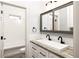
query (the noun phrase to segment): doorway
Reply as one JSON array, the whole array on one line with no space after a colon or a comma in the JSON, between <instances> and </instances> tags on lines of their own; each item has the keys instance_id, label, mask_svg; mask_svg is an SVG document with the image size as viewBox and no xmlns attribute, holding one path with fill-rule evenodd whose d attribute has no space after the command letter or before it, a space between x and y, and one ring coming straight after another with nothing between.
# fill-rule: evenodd
<instances>
[{"instance_id":1,"label":"doorway","mask_svg":"<svg viewBox=\"0 0 79 59\"><path fill-rule=\"evenodd\" d=\"M4 51L8 51L9 53L9 49L12 50L10 49L14 49L18 48L18 49L22 47L25 47L25 15L26 9L25 8L10 4L9 4L2 2L0 4L0 12L1 10L0 17L0 37L1 35L0 44L0 57L6 57L4 56L6 52ZM10 53L12 53L11 51Z\"/></svg>"}]
</instances>

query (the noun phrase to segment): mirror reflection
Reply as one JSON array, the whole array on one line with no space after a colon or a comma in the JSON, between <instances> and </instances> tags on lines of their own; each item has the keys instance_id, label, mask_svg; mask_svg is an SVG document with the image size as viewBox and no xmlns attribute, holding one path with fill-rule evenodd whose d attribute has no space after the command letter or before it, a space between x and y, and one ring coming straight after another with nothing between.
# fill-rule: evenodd
<instances>
[{"instance_id":1,"label":"mirror reflection","mask_svg":"<svg viewBox=\"0 0 79 59\"><path fill-rule=\"evenodd\" d=\"M70 5L70 6L57 10L54 12L54 31L73 31L73 5Z\"/></svg>"},{"instance_id":2,"label":"mirror reflection","mask_svg":"<svg viewBox=\"0 0 79 59\"><path fill-rule=\"evenodd\" d=\"M73 25L73 2L68 2L70 3L65 4L53 9L43 13L40 15L40 28L41 32L48 32L61 33L68 33L72 34L73 32L73 28L74 30Z\"/></svg>"},{"instance_id":3,"label":"mirror reflection","mask_svg":"<svg viewBox=\"0 0 79 59\"><path fill-rule=\"evenodd\" d=\"M53 19L52 21L53 17L52 18L53 14L54 13L50 12L48 13L43 15L42 18L42 30L53 30Z\"/></svg>"}]
</instances>

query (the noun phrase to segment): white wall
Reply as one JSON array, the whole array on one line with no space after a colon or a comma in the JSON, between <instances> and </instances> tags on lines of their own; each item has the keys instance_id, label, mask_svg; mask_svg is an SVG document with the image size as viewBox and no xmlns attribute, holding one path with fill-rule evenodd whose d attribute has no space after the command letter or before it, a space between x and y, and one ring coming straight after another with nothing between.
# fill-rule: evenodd
<instances>
[{"instance_id":1,"label":"white wall","mask_svg":"<svg viewBox=\"0 0 79 59\"><path fill-rule=\"evenodd\" d=\"M41 0L43 1L42 4L42 12L44 12L57 7L66 3L70 2L72 0L61 0L63 1L59 0L56 0L58 2L54 2L55 0ZM47 2L48 4L46 7L45 5ZM52 3L48 3L50 1L52 1Z\"/></svg>"}]
</instances>

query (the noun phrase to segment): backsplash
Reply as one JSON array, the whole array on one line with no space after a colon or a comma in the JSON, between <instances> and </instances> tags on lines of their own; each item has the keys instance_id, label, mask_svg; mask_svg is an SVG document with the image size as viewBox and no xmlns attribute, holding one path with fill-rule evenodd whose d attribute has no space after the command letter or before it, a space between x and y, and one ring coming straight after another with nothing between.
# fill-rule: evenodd
<instances>
[{"instance_id":1,"label":"backsplash","mask_svg":"<svg viewBox=\"0 0 79 59\"><path fill-rule=\"evenodd\" d=\"M62 36L63 40L65 43L66 44L72 47L73 47L73 35L71 34L64 34L54 33L50 33L50 37L52 40L52 41L59 42L61 41L57 39L59 38L57 37ZM41 36L40 37L44 39L45 37L46 39L46 35L49 34L49 33L45 34L47 33L41 33Z\"/></svg>"}]
</instances>

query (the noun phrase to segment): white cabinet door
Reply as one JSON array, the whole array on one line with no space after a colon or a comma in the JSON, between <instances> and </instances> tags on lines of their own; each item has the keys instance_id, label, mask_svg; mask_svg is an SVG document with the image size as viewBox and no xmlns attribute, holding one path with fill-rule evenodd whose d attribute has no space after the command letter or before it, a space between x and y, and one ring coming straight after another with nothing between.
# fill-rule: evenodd
<instances>
[{"instance_id":1,"label":"white cabinet door","mask_svg":"<svg viewBox=\"0 0 79 59\"><path fill-rule=\"evenodd\" d=\"M32 58L47 58L48 56L48 51L47 51L44 49L35 44L31 43L31 54L30 54Z\"/></svg>"},{"instance_id":2,"label":"white cabinet door","mask_svg":"<svg viewBox=\"0 0 79 59\"><path fill-rule=\"evenodd\" d=\"M9 48L20 46L25 45L25 9L23 9L19 7L14 6L6 4L3 4L4 18L3 16L4 20L4 38L7 40L4 40L4 49Z\"/></svg>"},{"instance_id":3,"label":"white cabinet door","mask_svg":"<svg viewBox=\"0 0 79 59\"><path fill-rule=\"evenodd\" d=\"M33 58L38 58L38 53L39 55L38 50L39 52L39 47L36 45L32 43L31 44L31 50L30 57Z\"/></svg>"}]
</instances>

